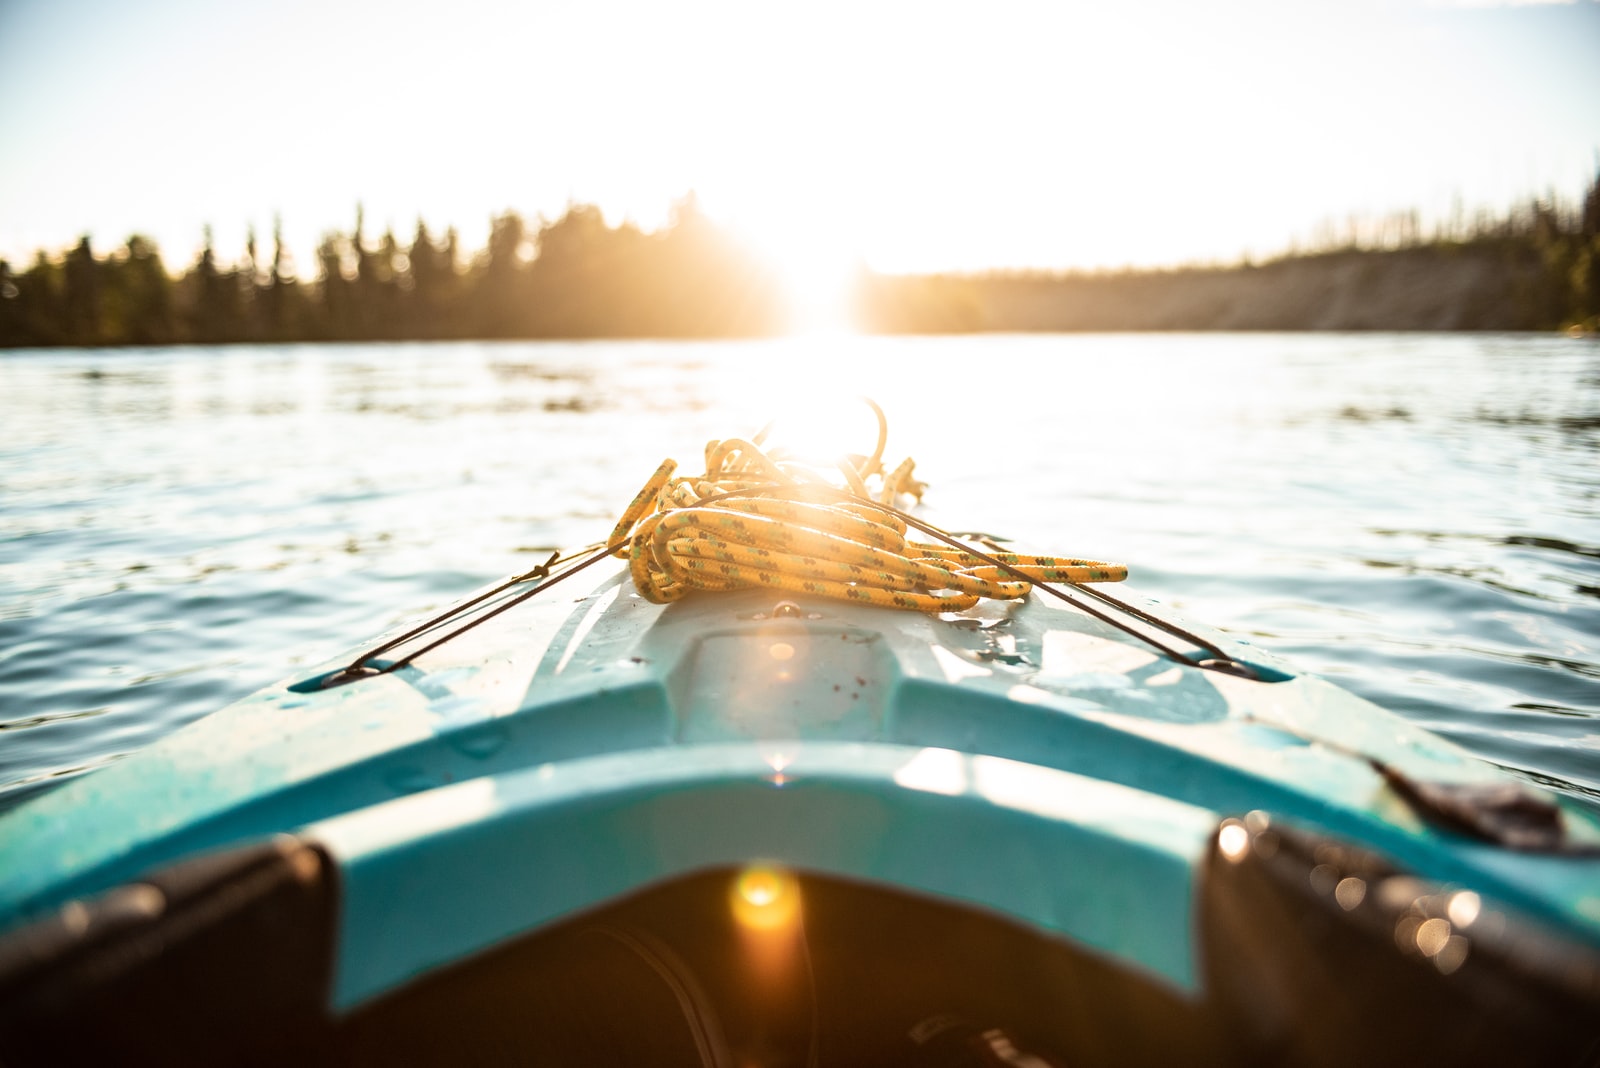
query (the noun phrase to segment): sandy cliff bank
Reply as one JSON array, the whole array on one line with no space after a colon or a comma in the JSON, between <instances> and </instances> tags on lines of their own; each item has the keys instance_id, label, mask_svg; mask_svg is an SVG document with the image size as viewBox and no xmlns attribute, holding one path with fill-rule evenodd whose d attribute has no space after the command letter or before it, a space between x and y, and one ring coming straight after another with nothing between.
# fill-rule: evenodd
<instances>
[{"instance_id":1,"label":"sandy cliff bank","mask_svg":"<svg viewBox=\"0 0 1600 1068\"><path fill-rule=\"evenodd\" d=\"M1435 246L1393 251L1346 251L1283 259L1256 266L1066 275L1017 274L869 279L863 296L862 317L867 327L892 333L987 330L1514 330L1546 328L1549 314L1545 276L1538 258L1519 248Z\"/></svg>"}]
</instances>

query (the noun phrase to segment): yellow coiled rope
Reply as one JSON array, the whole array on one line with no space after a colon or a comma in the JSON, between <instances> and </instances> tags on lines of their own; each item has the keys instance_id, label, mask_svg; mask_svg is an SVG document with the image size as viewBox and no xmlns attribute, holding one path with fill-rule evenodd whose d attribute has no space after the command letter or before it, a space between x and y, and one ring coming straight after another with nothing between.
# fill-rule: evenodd
<instances>
[{"instance_id":1,"label":"yellow coiled rope","mask_svg":"<svg viewBox=\"0 0 1600 1068\"><path fill-rule=\"evenodd\" d=\"M770 426L750 440L709 441L704 474L676 478L677 462L666 459L622 514L608 543L627 561L638 592L654 603L674 602L694 590L770 589L923 612L964 611L983 598L1012 599L1026 597L1033 581L1077 583L1124 580L1128 571L1124 565L1082 559L997 552L978 555L955 545L908 540L908 526L892 506L902 492L920 500L925 484L913 480L914 462L908 458L886 475L881 464L888 429L880 407L868 400L879 420L878 443L870 457L852 456L838 462L842 488L815 467L760 448ZM878 480L876 500L868 485Z\"/></svg>"}]
</instances>

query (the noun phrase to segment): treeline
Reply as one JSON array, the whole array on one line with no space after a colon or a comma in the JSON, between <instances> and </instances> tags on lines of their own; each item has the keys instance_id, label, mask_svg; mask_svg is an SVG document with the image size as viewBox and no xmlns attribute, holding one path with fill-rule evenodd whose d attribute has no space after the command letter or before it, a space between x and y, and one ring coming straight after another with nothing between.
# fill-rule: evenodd
<instances>
[{"instance_id":1,"label":"treeline","mask_svg":"<svg viewBox=\"0 0 1600 1068\"><path fill-rule=\"evenodd\" d=\"M87 236L62 256L39 253L22 271L0 259L0 347L423 339L762 336L786 328L786 296L775 276L702 214L691 195L675 205L667 226L649 233L630 223L609 226L597 207L579 204L532 227L513 211L494 218L486 247L467 259L453 228L436 238L422 222L404 244L390 230L369 240L359 207L351 233L327 233L316 249L314 278L301 280L277 225L266 251L251 233L241 262L219 264L209 231L197 260L174 277L151 240L138 236L99 256ZM911 276L860 275L853 300L856 326L879 333L940 333L997 330L1600 330L1600 180L1599 175L1576 205L1539 199L1501 215L1455 216L1425 234L1415 212L1327 228L1312 249L1262 263L1114 272L1002 272Z\"/></svg>"},{"instance_id":2,"label":"treeline","mask_svg":"<svg viewBox=\"0 0 1600 1068\"><path fill-rule=\"evenodd\" d=\"M391 230L369 240L359 207L351 233L327 233L315 251L315 279L301 280L277 224L267 251L251 232L239 264L219 264L208 227L198 259L174 277L153 241L138 235L104 256L96 253L88 236L59 258L40 252L25 270L0 260L0 347L487 338L702 337L766 335L782 330L785 311L776 278L705 217L691 196L675 204L668 226L650 233L631 223L609 226L597 206L572 204L560 218L531 227L514 211L494 218L486 247L467 261L454 228L435 238L423 222L404 244Z\"/></svg>"},{"instance_id":3,"label":"treeline","mask_svg":"<svg viewBox=\"0 0 1600 1068\"><path fill-rule=\"evenodd\" d=\"M1324 226L1308 251L1299 251L1259 264L1205 265L1171 269L1082 272L1007 271L966 274L865 277L857 295L857 320L864 329L887 333L943 333L981 331L1264 330L1565 330L1600 332L1600 179L1599 175L1575 205L1553 198L1532 201L1499 215L1480 211L1469 219L1458 213L1426 232L1414 212Z\"/></svg>"}]
</instances>

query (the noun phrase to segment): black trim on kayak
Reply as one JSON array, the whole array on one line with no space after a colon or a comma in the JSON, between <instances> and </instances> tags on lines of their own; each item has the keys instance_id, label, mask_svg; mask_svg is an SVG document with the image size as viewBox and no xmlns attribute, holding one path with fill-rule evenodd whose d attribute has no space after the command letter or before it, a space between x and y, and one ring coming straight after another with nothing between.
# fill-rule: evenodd
<instances>
[{"instance_id":1,"label":"black trim on kayak","mask_svg":"<svg viewBox=\"0 0 1600 1068\"><path fill-rule=\"evenodd\" d=\"M1398 869L1383 857L1353 845L1275 824L1261 813L1223 823L1205 866L1199 911L1206 988L1219 1014L1228 1020L1260 1063L1306 1065L1537 1065L1588 1068L1600 1063L1600 954L1503 909L1463 888L1425 881Z\"/></svg>"},{"instance_id":2,"label":"black trim on kayak","mask_svg":"<svg viewBox=\"0 0 1600 1068\"><path fill-rule=\"evenodd\" d=\"M271 841L181 862L91 899L71 902L51 915L0 939L0 1066L274 1065L298 1062L324 1043L338 894L335 866L316 848L284 835Z\"/></svg>"},{"instance_id":3,"label":"black trim on kayak","mask_svg":"<svg viewBox=\"0 0 1600 1068\"><path fill-rule=\"evenodd\" d=\"M799 905L790 927L754 928L729 905L740 871L705 870L653 886L430 973L340 1018L327 1014L339 890L334 863L318 848L288 837L180 863L0 937L0 1064L13 1068L41 1065L463 1065L538 1064L734 1066L904 1065L908 1068L1015 1063L1049 1065L1236 1064L1240 1065L1595 1064L1600 1056L1600 954L1460 888L1419 880L1374 853L1253 814L1223 823L1198 871L1194 921L1203 987L1195 999L1071 942L959 903L812 873L790 874Z\"/></svg>"},{"instance_id":4,"label":"black trim on kayak","mask_svg":"<svg viewBox=\"0 0 1600 1068\"><path fill-rule=\"evenodd\" d=\"M1413 810L1440 827L1509 849L1569 856L1600 856L1600 846L1572 841L1566 833L1566 823L1560 806L1515 781L1464 783L1433 782L1410 777L1394 766L1369 757L1368 762Z\"/></svg>"}]
</instances>

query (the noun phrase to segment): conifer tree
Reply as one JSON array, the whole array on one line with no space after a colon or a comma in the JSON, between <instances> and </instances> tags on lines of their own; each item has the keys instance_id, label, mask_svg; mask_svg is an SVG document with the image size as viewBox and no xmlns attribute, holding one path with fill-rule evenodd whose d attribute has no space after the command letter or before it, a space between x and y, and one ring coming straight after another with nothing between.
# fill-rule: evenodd
<instances>
[{"instance_id":1,"label":"conifer tree","mask_svg":"<svg viewBox=\"0 0 1600 1068\"><path fill-rule=\"evenodd\" d=\"M95 260L88 235L84 235L78 244L67 256L63 275L63 335L68 344L95 345L105 341L102 320L102 290L99 263Z\"/></svg>"}]
</instances>

